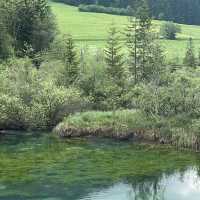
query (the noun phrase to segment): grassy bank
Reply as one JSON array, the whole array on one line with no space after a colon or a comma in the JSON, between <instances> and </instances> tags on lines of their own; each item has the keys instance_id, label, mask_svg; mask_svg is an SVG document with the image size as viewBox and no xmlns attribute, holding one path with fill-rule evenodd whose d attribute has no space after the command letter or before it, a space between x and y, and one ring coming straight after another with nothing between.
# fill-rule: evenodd
<instances>
[{"instance_id":1,"label":"grassy bank","mask_svg":"<svg viewBox=\"0 0 200 200\"><path fill-rule=\"evenodd\" d=\"M55 132L59 134L60 136L65 137L71 137L90 136L94 136L107 137L121 139L127 139L140 134L142 134L145 132L143 130L149 126L148 121L144 119L144 117L142 113L138 111L132 110L122 110L124 111L106 112L97 112L93 111L89 112L75 114L70 116L67 118L55 128Z\"/></svg>"},{"instance_id":2,"label":"grassy bank","mask_svg":"<svg viewBox=\"0 0 200 200\"><path fill-rule=\"evenodd\" d=\"M174 117L170 119L155 119L148 117L140 111L132 110L121 110L123 111L107 112L94 112L96 111L80 113L72 115L67 118L54 129L55 133L62 137L83 137L90 136L101 137L105 137L122 140L127 139L132 139L137 141L156 142L154 143L169 144L181 148L187 148L195 150L199 150L200 139L197 132L192 128L193 124L190 127L186 126L182 126L178 127L175 123L178 123L178 118Z\"/></svg>"},{"instance_id":3,"label":"grassy bank","mask_svg":"<svg viewBox=\"0 0 200 200\"><path fill-rule=\"evenodd\" d=\"M59 136L64 137L82 137L89 136L106 137L116 139L126 139L145 140L158 142L161 138L158 136L159 132L155 129L152 128L152 121L148 119L141 111L133 110L120 110L113 112L98 112L94 111L75 114L70 116L57 126L54 130Z\"/></svg>"}]
</instances>

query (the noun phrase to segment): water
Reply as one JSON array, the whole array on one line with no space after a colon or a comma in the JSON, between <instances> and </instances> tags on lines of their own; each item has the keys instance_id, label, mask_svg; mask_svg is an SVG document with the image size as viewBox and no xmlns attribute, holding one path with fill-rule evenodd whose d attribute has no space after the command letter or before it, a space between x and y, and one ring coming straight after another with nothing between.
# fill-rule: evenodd
<instances>
[{"instance_id":1,"label":"water","mask_svg":"<svg viewBox=\"0 0 200 200\"><path fill-rule=\"evenodd\" d=\"M150 146L138 145L129 142L118 142L109 140L97 139L84 139L62 140L54 137L50 134L39 134L14 132L0 137L0 200L101 200L192 200L199 200L200 192L200 159L198 154L186 152L178 152L175 150L158 147L154 148Z\"/></svg>"}]
</instances>

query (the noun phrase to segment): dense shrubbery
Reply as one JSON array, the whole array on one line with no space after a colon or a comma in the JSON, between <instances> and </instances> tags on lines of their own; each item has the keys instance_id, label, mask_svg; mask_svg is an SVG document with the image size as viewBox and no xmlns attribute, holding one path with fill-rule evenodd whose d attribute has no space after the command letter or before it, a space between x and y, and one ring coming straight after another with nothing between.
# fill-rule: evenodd
<instances>
[{"instance_id":1,"label":"dense shrubbery","mask_svg":"<svg viewBox=\"0 0 200 200\"><path fill-rule=\"evenodd\" d=\"M165 39L173 40L177 38L176 37L177 33L180 33L181 31L181 29L179 25L175 24L172 22L166 22L162 24L160 31L161 36Z\"/></svg>"},{"instance_id":2,"label":"dense shrubbery","mask_svg":"<svg viewBox=\"0 0 200 200\"><path fill-rule=\"evenodd\" d=\"M125 138L132 137L139 134L139 138L148 139L172 144L181 147L187 147L195 149L199 149L200 137L199 139L200 127L199 119L200 117L200 77L200 73L199 69L194 69L185 68L172 72L167 70L162 74L159 85L154 82L150 82L147 84L142 83L125 92L123 97L127 100L125 105L133 109L137 109L137 112L132 110L128 111L122 111L117 109L123 108L124 104L115 104L117 110L112 112L90 112L73 115L66 119L56 127L56 131L63 136L77 136L94 135L118 138ZM107 100L112 110L112 100L106 97L103 101ZM117 102L117 98L111 94L113 101ZM97 104L101 106L97 109L103 108L101 103Z\"/></svg>"},{"instance_id":3,"label":"dense shrubbery","mask_svg":"<svg viewBox=\"0 0 200 200\"><path fill-rule=\"evenodd\" d=\"M48 129L53 127L67 115L76 111L81 111L83 107L87 105L87 100L81 97L80 91L78 89L71 87L65 87L57 83L60 78L59 73L53 76L45 70L48 63L44 64L40 70L37 70L31 63L30 59L21 59L19 60L13 60L6 64L1 66L0 79L1 86L0 93L0 108L1 112L0 121L0 128L2 129L6 128L11 129Z\"/></svg>"},{"instance_id":4,"label":"dense shrubbery","mask_svg":"<svg viewBox=\"0 0 200 200\"><path fill-rule=\"evenodd\" d=\"M15 55L22 56L20 57L27 56L33 56L33 54L46 50L54 39L56 32L54 20L54 17L48 4L47 0L22 0L24 1L18 0L14 1L10 0L6 1L0 0L0 26L1 30L0 37L0 58L7 58L15 53Z\"/></svg>"},{"instance_id":5,"label":"dense shrubbery","mask_svg":"<svg viewBox=\"0 0 200 200\"><path fill-rule=\"evenodd\" d=\"M149 118L155 120L154 126L166 131L166 134L172 134L173 130L177 130L176 133L178 133L178 130L183 130L189 134L198 133L194 130L199 130L199 125L197 122L200 116L200 86L199 88L200 80L199 76L200 72L198 68L198 70L190 70L190 72L187 68L179 70L168 75L169 79L164 81L166 83L158 86L151 84L147 85L143 85L139 87L139 95L137 100L137 104L141 110L143 110Z\"/></svg>"},{"instance_id":6,"label":"dense shrubbery","mask_svg":"<svg viewBox=\"0 0 200 200\"><path fill-rule=\"evenodd\" d=\"M83 4L79 5L79 11L84 12L89 12L104 13L118 15L126 15L124 16L128 15L126 16L130 15L130 10L128 9L122 8L106 7L98 5L86 5Z\"/></svg>"}]
</instances>

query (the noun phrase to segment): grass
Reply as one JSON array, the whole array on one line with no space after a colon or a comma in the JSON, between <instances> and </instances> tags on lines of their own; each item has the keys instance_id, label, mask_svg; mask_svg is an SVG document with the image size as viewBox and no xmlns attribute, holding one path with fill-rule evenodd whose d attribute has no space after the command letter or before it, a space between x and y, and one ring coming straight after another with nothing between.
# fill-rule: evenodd
<instances>
[{"instance_id":1,"label":"grass","mask_svg":"<svg viewBox=\"0 0 200 200\"><path fill-rule=\"evenodd\" d=\"M148 132L148 136L151 137L150 134L154 134L152 131L148 131L148 127L150 126L150 122L146 118L140 111L134 110L121 110L113 112L100 112L93 111L89 112L79 113L72 115L67 118L55 128L55 132L59 135L63 137L71 137L92 136L96 136L113 138L120 139L129 139L133 137L139 139L145 137L144 133Z\"/></svg>"},{"instance_id":2,"label":"grass","mask_svg":"<svg viewBox=\"0 0 200 200\"><path fill-rule=\"evenodd\" d=\"M57 126L54 130L55 133L62 137L70 138L77 137L96 136L94 137L112 138L121 140L128 139L132 139L136 141L146 141L152 143L170 144L179 148L192 149L199 152L200 148L199 128L199 120L194 121L192 125L188 123L189 127L185 126L185 127L180 123L177 117L162 119L156 121L150 117L148 117L142 112L138 110L118 110L110 112L94 111L77 113L66 118L59 124ZM160 126L162 122L162 127Z\"/></svg>"},{"instance_id":3,"label":"grass","mask_svg":"<svg viewBox=\"0 0 200 200\"><path fill-rule=\"evenodd\" d=\"M119 29L123 32L128 22L128 17L97 13L91 13L79 12L77 7L69 6L65 4L51 2L52 9L57 21L57 25L61 35L69 33L73 35L73 36L80 46L88 46L89 48L104 47L107 36L107 31L109 27L112 22L116 23ZM181 25L182 33L178 34L178 39L175 41L164 40L160 40L160 42L166 49L166 53L168 58L173 58L180 57L181 60L184 55L187 42L188 38L191 37L194 39L194 45L196 49L200 49L200 26L185 25ZM155 20L153 23L158 31L159 27L163 22Z\"/></svg>"}]
</instances>

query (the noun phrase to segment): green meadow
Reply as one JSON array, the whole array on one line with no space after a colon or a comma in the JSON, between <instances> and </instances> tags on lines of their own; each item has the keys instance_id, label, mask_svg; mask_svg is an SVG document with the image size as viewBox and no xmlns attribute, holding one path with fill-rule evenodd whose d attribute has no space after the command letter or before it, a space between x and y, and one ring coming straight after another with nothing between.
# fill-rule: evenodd
<instances>
[{"instance_id":1,"label":"green meadow","mask_svg":"<svg viewBox=\"0 0 200 200\"><path fill-rule=\"evenodd\" d=\"M52 5L53 12L56 17L58 30L61 35L66 34L72 34L77 43L82 46L97 47L104 47L107 36L107 31L111 23L114 22L119 29L122 33L123 38L123 33L128 23L128 17L97 13L89 13L79 12L77 7L69 6L65 4L51 2L51 7ZM182 31L178 36L176 41L160 40L160 42L166 50L167 57L172 59L177 57L181 59L184 55L186 46L187 46L187 41L190 36L194 39L194 45L197 52L200 47L200 26L181 25ZM163 22L155 20L154 22L155 29L158 30L160 26Z\"/></svg>"}]
</instances>

